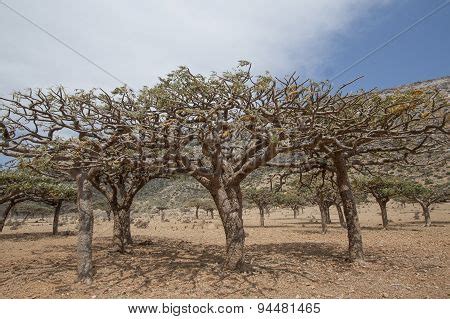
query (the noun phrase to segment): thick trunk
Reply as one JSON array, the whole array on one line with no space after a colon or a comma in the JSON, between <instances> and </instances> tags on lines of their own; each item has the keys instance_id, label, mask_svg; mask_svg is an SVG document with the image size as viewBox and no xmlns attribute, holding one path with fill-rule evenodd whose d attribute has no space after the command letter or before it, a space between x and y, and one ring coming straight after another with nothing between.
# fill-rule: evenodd
<instances>
[{"instance_id":1,"label":"thick trunk","mask_svg":"<svg viewBox=\"0 0 450 319\"><path fill-rule=\"evenodd\" d=\"M356 205L348 175L348 169L345 157L340 153L334 154L333 161L336 169L337 183L342 202L344 213L346 219L349 244L349 260L364 260L362 237Z\"/></svg>"},{"instance_id":2,"label":"thick trunk","mask_svg":"<svg viewBox=\"0 0 450 319\"><path fill-rule=\"evenodd\" d=\"M113 251L124 253L126 245L132 243L131 233L130 226L130 209L118 209L113 211L114 222L113 231Z\"/></svg>"},{"instance_id":3,"label":"thick trunk","mask_svg":"<svg viewBox=\"0 0 450 319\"><path fill-rule=\"evenodd\" d=\"M79 216L79 227L77 251L78 261L78 280L83 283L90 284L92 281L93 273L92 250L93 224L92 190L85 173L81 173L76 176L78 196L77 197L77 204Z\"/></svg>"},{"instance_id":4,"label":"thick trunk","mask_svg":"<svg viewBox=\"0 0 450 319\"><path fill-rule=\"evenodd\" d=\"M210 190L222 221L226 237L226 257L224 267L233 270L238 270L242 269L243 265L245 235L242 216L242 194L239 186L232 187L223 187L213 188Z\"/></svg>"},{"instance_id":5,"label":"thick trunk","mask_svg":"<svg viewBox=\"0 0 450 319\"><path fill-rule=\"evenodd\" d=\"M387 229L388 225L389 221L388 223L387 206L387 201L385 200L378 200L377 198L377 201L380 207L382 219L383 228L386 229Z\"/></svg>"},{"instance_id":6,"label":"thick trunk","mask_svg":"<svg viewBox=\"0 0 450 319\"><path fill-rule=\"evenodd\" d=\"M326 208L323 204L319 204L319 207L321 218L322 234L326 234L327 232L327 223Z\"/></svg>"},{"instance_id":7,"label":"thick trunk","mask_svg":"<svg viewBox=\"0 0 450 319\"><path fill-rule=\"evenodd\" d=\"M53 224L53 232L52 230L53 235L57 235L58 234L58 230L59 220L60 212L62 204L62 201L59 201L55 207L54 213Z\"/></svg>"},{"instance_id":8,"label":"thick trunk","mask_svg":"<svg viewBox=\"0 0 450 319\"><path fill-rule=\"evenodd\" d=\"M337 202L335 205L338 215L340 224L343 228L347 228L346 221L345 223L345 218L341 207Z\"/></svg>"},{"instance_id":9,"label":"thick trunk","mask_svg":"<svg viewBox=\"0 0 450 319\"><path fill-rule=\"evenodd\" d=\"M0 231L1 233L3 229L7 219L11 210L14 206L16 203L14 201L10 201L8 205L5 209L5 211L4 211L0 221Z\"/></svg>"},{"instance_id":10,"label":"thick trunk","mask_svg":"<svg viewBox=\"0 0 450 319\"><path fill-rule=\"evenodd\" d=\"M422 203L420 203L421 206L423 210L423 214L425 218L425 227L430 227L431 225L431 221L429 205L427 206L426 204Z\"/></svg>"},{"instance_id":11,"label":"thick trunk","mask_svg":"<svg viewBox=\"0 0 450 319\"><path fill-rule=\"evenodd\" d=\"M264 209L263 208L259 208L260 220L260 226L263 227L265 226Z\"/></svg>"}]
</instances>

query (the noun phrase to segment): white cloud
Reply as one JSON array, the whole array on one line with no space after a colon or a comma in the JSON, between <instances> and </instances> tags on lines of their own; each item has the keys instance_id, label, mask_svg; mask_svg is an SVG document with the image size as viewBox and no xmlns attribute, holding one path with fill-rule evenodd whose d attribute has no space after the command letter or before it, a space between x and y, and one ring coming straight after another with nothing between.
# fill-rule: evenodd
<instances>
[{"instance_id":1,"label":"white cloud","mask_svg":"<svg viewBox=\"0 0 450 319\"><path fill-rule=\"evenodd\" d=\"M341 0L215 1L119 1L44 1L6 0L5 2L121 79L136 88L154 83L161 76L181 65L187 65L197 72L220 71L234 67L239 59L251 60L258 71L268 70L277 74L287 74L297 69L313 76L323 60L332 53L333 43L338 36L352 31L356 22L372 10L387 4L388 0ZM71 88L112 87L118 83L4 7L0 3L0 93L4 94L24 87L45 87L62 84Z\"/></svg>"}]
</instances>

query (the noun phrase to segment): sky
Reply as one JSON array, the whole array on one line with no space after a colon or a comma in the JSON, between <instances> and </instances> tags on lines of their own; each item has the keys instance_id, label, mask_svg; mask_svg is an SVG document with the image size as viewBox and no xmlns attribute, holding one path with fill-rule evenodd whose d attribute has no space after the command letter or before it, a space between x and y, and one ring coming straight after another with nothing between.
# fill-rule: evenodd
<instances>
[{"instance_id":1,"label":"sky","mask_svg":"<svg viewBox=\"0 0 450 319\"><path fill-rule=\"evenodd\" d=\"M360 76L365 76L354 85L365 89L391 87L407 83L450 75L450 1L438 0L262 0L236 1L232 0L148 1L125 2L116 0L67 1L0 0L0 95L8 95L15 90L27 88L45 88L63 84L70 89L100 87L108 89L125 84L135 89L155 84L160 77L182 65L190 67L193 72L207 74L213 71L219 72L232 69L240 59L251 61L256 74L268 71L277 76L283 76L295 72L303 78L319 80L332 79L335 86ZM343 74L343 70L444 3L443 8L394 40ZM7 8L5 4L18 12L21 16Z\"/></svg>"}]
</instances>

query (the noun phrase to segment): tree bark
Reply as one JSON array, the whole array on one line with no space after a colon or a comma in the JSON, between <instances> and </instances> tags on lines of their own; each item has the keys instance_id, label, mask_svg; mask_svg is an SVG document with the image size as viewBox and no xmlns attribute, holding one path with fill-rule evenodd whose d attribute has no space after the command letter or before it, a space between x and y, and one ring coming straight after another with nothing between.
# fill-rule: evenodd
<instances>
[{"instance_id":1,"label":"tree bark","mask_svg":"<svg viewBox=\"0 0 450 319\"><path fill-rule=\"evenodd\" d=\"M55 235L59 234L58 233L59 220L60 212L62 204L62 201L59 201L55 207L54 213L53 224L52 234Z\"/></svg>"},{"instance_id":2,"label":"tree bark","mask_svg":"<svg viewBox=\"0 0 450 319\"><path fill-rule=\"evenodd\" d=\"M377 199L377 201L380 207L382 219L382 224L384 229L387 229L389 221L388 222L387 207L387 200Z\"/></svg>"},{"instance_id":3,"label":"tree bark","mask_svg":"<svg viewBox=\"0 0 450 319\"><path fill-rule=\"evenodd\" d=\"M423 210L423 214L425 218L425 223L424 227L430 227L431 225L430 209L429 208L430 205L426 205L426 203L419 202Z\"/></svg>"},{"instance_id":4,"label":"tree bark","mask_svg":"<svg viewBox=\"0 0 450 319\"><path fill-rule=\"evenodd\" d=\"M224 266L224 268L232 270L241 270L244 265L243 256L244 258L244 249L245 235L242 216L242 193L239 185L226 187L226 186L221 185L219 186L211 187L210 192L216 205L223 224L226 240L226 256Z\"/></svg>"},{"instance_id":5,"label":"tree bark","mask_svg":"<svg viewBox=\"0 0 450 319\"><path fill-rule=\"evenodd\" d=\"M83 283L88 284L92 283L93 274L92 249L93 227L93 218L92 195L92 189L87 179L87 174L82 172L82 173L77 174L76 178L77 186L77 204L79 216L79 227L77 251L78 261L78 280Z\"/></svg>"},{"instance_id":6,"label":"tree bark","mask_svg":"<svg viewBox=\"0 0 450 319\"><path fill-rule=\"evenodd\" d=\"M4 211L0 221L0 231L1 233L3 229L7 219L10 213L10 212L15 205L16 204L15 201L10 201L8 205L5 209L5 211Z\"/></svg>"},{"instance_id":7,"label":"tree bark","mask_svg":"<svg viewBox=\"0 0 450 319\"><path fill-rule=\"evenodd\" d=\"M325 210L326 222L327 224L331 224L330 210L330 206L327 204L325 204L324 209Z\"/></svg>"},{"instance_id":8,"label":"tree bark","mask_svg":"<svg viewBox=\"0 0 450 319\"><path fill-rule=\"evenodd\" d=\"M126 245L132 244L132 240L130 226L130 209L118 209L113 211L114 224L113 229L113 251L124 253Z\"/></svg>"},{"instance_id":9,"label":"tree bark","mask_svg":"<svg viewBox=\"0 0 450 319\"><path fill-rule=\"evenodd\" d=\"M321 203L320 202L319 207L321 218L322 235L327 233L327 222L326 209L323 203Z\"/></svg>"},{"instance_id":10,"label":"tree bark","mask_svg":"<svg viewBox=\"0 0 450 319\"><path fill-rule=\"evenodd\" d=\"M347 228L346 221L345 223L345 218L341 207L337 202L335 205L338 215L340 224L343 228Z\"/></svg>"},{"instance_id":11,"label":"tree bark","mask_svg":"<svg viewBox=\"0 0 450 319\"><path fill-rule=\"evenodd\" d=\"M353 194L350 181L348 175L347 161L343 154L339 152L333 156L333 162L336 169L337 183L341 199L346 220L349 244L349 259L352 261L365 259L364 258L362 237L356 205Z\"/></svg>"},{"instance_id":12,"label":"tree bark","mask_svg":"<svg viewBox=\"0 0 450 319\"><path fill-rule=\"evenodd\" d=\"M264 209L264 208L259 208L260 220L260 226L263 227L265 226Z\"/></svg>"}]
</instances>

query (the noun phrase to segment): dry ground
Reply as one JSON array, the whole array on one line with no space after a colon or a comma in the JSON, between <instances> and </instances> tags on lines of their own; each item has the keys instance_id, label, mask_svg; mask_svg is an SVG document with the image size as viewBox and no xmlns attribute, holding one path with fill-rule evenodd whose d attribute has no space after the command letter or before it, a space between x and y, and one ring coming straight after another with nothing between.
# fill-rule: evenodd
<instances>
[{"instance_id":1,"label":"dry ground","mask_svg":"<svg viewBox=\"0 0 450 319\"><path fill-rule=\"evenodd\" d=\"M256 210L247 211L245 215L246 233L246 259L253 267L253 271L248 273L223 272L220 268L224 237L218 218L212 221L206 216L200 216L204 221L186 223L174 212L167 213L168 222L162 222L157 218L152 219L147 229L131 228L136 242L127 255L108 252L112 223L98 219L95 225L94 256L96 272L94 285L86 286L74 283L76 268L75 246L76 248L75 223L60 227L65 234L54 237L50 235L51 223L32 220L15 231L6 226L0 237L0 298L218 298L450 298L449 254L450 204L438 205L432 212L433 227L422 228L422 221L412 219L419 207L410 205L402 208L395 204L389 206L392 223L389 230L382 230L376 204L360 207L360 212L367 263L352 265L345 260L347 243L346 233L336 222L336 213L332 211L333 222L327 235L320 234L320 224L313 222L310 215L319 216L315 209L309 208L297 219L293 219L290 211L273 211L264 228L259 228Z\"/></svg>"}]
</instances>

